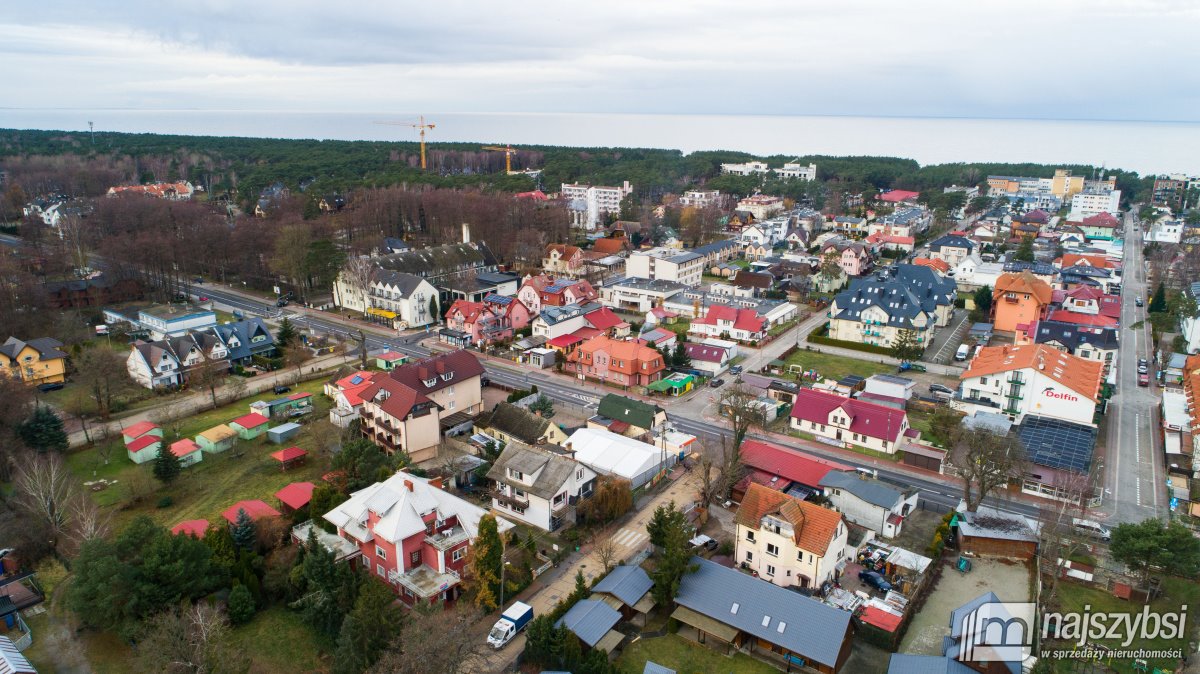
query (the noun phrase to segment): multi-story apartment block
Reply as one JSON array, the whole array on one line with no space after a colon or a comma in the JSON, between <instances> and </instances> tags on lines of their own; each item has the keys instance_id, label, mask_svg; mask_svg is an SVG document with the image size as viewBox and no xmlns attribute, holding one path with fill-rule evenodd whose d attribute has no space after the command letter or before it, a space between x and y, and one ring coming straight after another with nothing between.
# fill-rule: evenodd
<instances>
[{"instance_id":1,"label":"multi-story apartment block","mask_svg":"<svg viewBox=\"0 0 1200 674\"><path fill-rule=\"evenodd\" d=\"M773 170L777 177L783 179L799 179L807 181L811 181L816 179L817 172L815 163L811 163L806 165L801 164L797 161L793 161L784 164L782 168L778 168Z\"/></svg>"},{"instance_id":2,"label":"multi-story apartment block","mask_svg":"<svg viewBox=\"0 0 1200 674\"><path fill-rule=\"evenodd\" d=\"M561 197L568 205L572 226L595 230L607 214L619 212L622 200L632 193L632 187L628 181L624 181L623 185L618 187L587 185L576 183L572 184L562 183L561 188Z\"/></svg>"},{"instance_id":3,"label":"multi-story apartment block","mask_svg":"<svg viewBox=\"0 0 1200 674\"><path fill-rule=\"evenodd\" d=\"M1072 197L1070 219L1085 218L1103 213L1115 215L1119 212L1119 206L1121 195L1121 191L1112 187L1108 181L1101 181L1094 184L1090 182L1086 189Z\"/></svg>"},{"instance_id":4,"label":"multi-story apartment block","mask_svg":"<svg viewBox=\"0 0 1200 674\"><path fill-rule=\"evenodd\" d=\"M704 268L704 257L694 252L686 252L668 248L659 247L650 250L634 252L628 259L626 265L626 273L627 277L675 282L694 287L700 284Z\"/></svg>"},{"instance_id":5,"label":"multi-story apartment block","mask_svg":"<svg viewBox=\"0 0 1200 674\"><path fill-rule=\"evenodd\" d=\"M1082 425L1094 426L1095 409L1099 400L1103 363L1071 355L1046 344L985 347L971 360L967 370L962 374L960 386L961 397L955 399L954 406L973 414L977 410L1003 413L1019 424L1026 415L1048 417Z\"/></svg>"},{"instance_id":6,"label":"multi-story apartment block","mask_svg":"<svg viewBox=\"0 0 1200 674\"><path fill-rule=\"evenodd\" d=\"M754 161L743 163L721 163L721 174L746 176L766 173L770 170L766 162Z\"/></svg>"},{"instance_id":7,"label":"multi-story apartment block","mask_svg":"<svg viewBox=\"0 0 1200 674\"><path fill-rule=\"evenodd\" d=\"M737 205L737 210L749 212L757 220L765 220L784 211L784 202L781 197L761 194L756 194L740 200Z\"/></svg>"},{"instance_id":8,"label":"multi-story apartment block","mask_svg":"<svg viewBox=\"0 0 1200 674\"><path fill-rule=\"evenodd\" d=\"M1189 191L1200 189L1200 176L1189 176L1185 174L1171 174L1155 176L1151 200L1152 204L1159 206L1166 206L1178 212L1184 207ZM1192 206L1196 205L1194 197L1187 205Z\"/></svg>"},{"instance_id":9,"label":"multi-story apartment block","mask_svg":"<svg viewBox=\"0 0 1200 674\"><path fill-rule=\"evenodd\" d=\"M702 208L719 205L721 197L719 190L687 190L679 199L679 205L686 207L691 207Z\"/></svg>"}]
</instances>

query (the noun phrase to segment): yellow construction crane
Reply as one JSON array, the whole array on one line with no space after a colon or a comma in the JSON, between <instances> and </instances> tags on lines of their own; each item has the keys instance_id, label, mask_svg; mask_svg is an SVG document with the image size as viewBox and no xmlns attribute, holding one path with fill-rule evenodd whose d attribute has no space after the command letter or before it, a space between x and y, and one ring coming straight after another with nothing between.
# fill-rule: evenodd
<instances>
[{"instance_id":1,"label":"yellow construction crane","mask_svg":"<svg viewBox=\"0 0 1200 674\"><path fill-rule=\"evenodd\" d=\"M383 121L377 121L374 123L383 125L404 126L419 129L421 166L422 170L427 169L426 159L425 136L426 128L431 130L435 128L435 124L426 124L423 115L419 117L419 122Z\"/></svg>"},{"instance_id":2,"label":"yellow construction crane","mask_svg":"<svg viewBox=\"0 0 1200 674\"><path fill-rule=\"evenodd\" d=\"M513 173L511 160L513 155L519 151L511 147L511 145L507 145L503 147L495 146L486 146L482 147L483 150L496 151L505 153L506 167L506 173L511 175Z\"/></svg>"}]
</instances>

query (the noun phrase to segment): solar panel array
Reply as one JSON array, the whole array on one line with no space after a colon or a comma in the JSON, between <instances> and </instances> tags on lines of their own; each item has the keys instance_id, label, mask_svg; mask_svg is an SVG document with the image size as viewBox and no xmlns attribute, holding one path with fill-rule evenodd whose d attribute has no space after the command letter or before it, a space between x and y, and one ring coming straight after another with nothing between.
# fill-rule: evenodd
<instances>
[{"instance_id":1,"label":"solar panel array","mask_svg":"<svg viewBox=\"0 0 1200 674\"><path fill-rule=\"evenodd\" d=\"M1074 471L1080 473L1086 473L1090 466L1097 434L1095 428L1049 418L1029 415L1021 423L1018 430L1018 437L1026 450L1029 460L1036 464L1052 468Z\"/></svg>"}]
</instances>

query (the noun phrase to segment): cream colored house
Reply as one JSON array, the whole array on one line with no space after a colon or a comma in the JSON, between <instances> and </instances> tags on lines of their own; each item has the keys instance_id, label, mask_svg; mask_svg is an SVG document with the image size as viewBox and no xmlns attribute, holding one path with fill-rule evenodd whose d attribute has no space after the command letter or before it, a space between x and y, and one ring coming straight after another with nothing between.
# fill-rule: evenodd
<instances>
[{"instance_id":1,"label":"cream colored house","mask_svg":"<svg viewBox=\"0 0 1200 674\"><path fill-rule=\"evenodd\" d=\"M844 557L849 531L840 513L788 495L757 483L750 483L736 515L735 562L756 572L761 579L783 587L813 588L836 579L838 564Z\"/></svg>"}]
</instances>

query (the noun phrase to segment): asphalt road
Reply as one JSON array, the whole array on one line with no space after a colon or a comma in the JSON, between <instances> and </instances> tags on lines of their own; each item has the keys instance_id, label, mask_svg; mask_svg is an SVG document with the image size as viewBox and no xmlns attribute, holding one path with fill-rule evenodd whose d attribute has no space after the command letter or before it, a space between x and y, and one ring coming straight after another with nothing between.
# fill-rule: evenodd
<instances>
[{"instance_id":1,"label":"asphalt road","mask_svg":"<svg viewBox=\"0 0 1200 674\"><path fill-rule=\"evenodd\" d=\"M1121 327L1121 346L1117 355L1118 378L1116 391L1108 407L1105 495L1100 511L1108 515L1108 523L1132 522L1167 515L1167 503L1163 457L1153 425L1153 411L1160 403L1155 387L1138 387L1137 382L1137 360L1142 357L1150 361L1149 324L1133 329L1134 324L1146 318L1145 307L1137 308L1134 299L1147 296L1147 283L1140 236L1134 233L1136 206L1130 208L1123 221L1125 245L1123 265Z\"/></svg>"}]
</instances>

